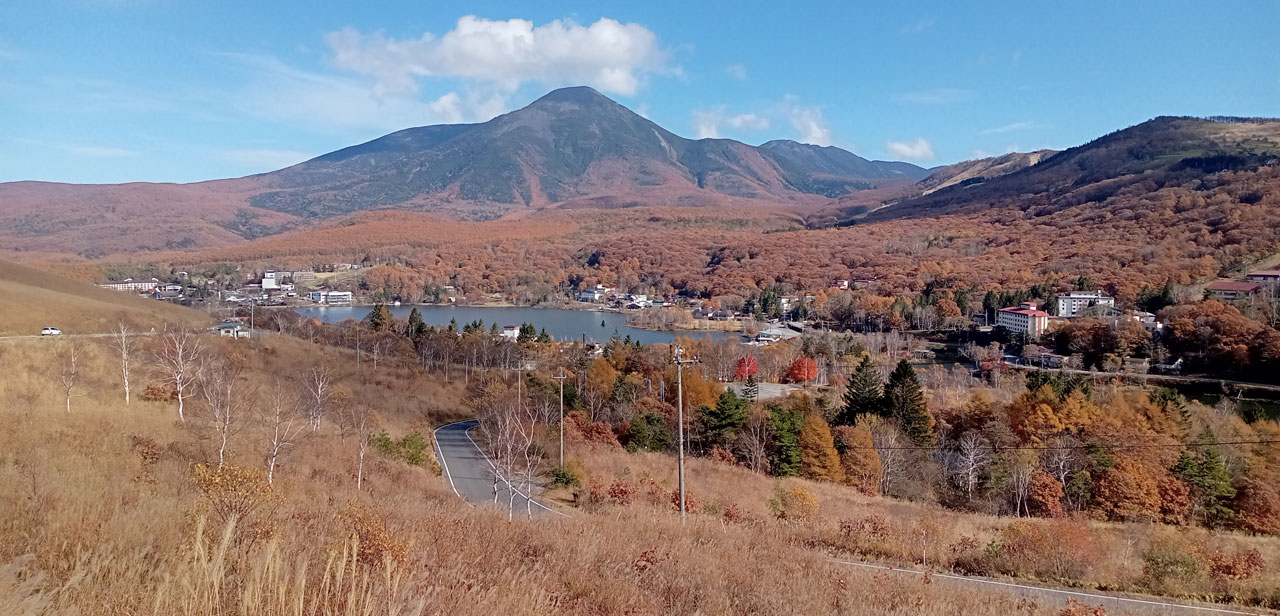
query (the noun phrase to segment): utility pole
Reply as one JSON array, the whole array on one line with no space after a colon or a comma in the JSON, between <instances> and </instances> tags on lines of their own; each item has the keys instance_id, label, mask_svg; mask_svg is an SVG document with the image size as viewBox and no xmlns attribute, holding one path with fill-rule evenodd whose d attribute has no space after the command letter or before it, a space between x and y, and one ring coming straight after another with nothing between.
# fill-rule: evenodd
<instances>
[{"instance_id":1,"label":"utility pole","mask_svg":"<svg viewBox=\"0 0 1280 616\"><path fill-rule=\"evenodd\" d=\"M678 384L677 394L678 398L678 439L679 443L678 450L678 483L680 516L683 524L686 517L685 476L684 465L683 401L682 374L683 364L694 363L694 360L682 359L683 347L676 346L675 362L677 366Z\"/></svg>"},{"instance_id":2,"label":"utility pole","mask_svg":"<svg viewBox=\"0 0 1280 616\"><path fill-rule=\"evenodd\" d=\"M567 378L562 367L558 376L550 377L560 382L559 383L560 390L559 394L560 412L559 435L560 442L559 459L559 466L563 471L564 465L564 380Z\"/></svg>"}]
</instances>

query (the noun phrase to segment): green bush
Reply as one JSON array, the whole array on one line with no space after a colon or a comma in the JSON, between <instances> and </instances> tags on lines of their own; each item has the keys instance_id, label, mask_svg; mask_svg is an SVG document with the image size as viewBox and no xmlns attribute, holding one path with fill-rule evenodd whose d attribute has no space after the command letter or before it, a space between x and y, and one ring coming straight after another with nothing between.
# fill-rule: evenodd
<instances>
[{"instance_id":1,"label":"green bush","mask_svg":"<svg viewBox=\"0 0 1280 616\"><path fill-rule=\"evenodd\" d=\"M388 458L402 461L412 466L427 467L431 461L427 453L429 445L427 440L421 434L414 432L403 437L398 441L394 440L385 430L375 434L371 434L368 441L370 446L378 453Z\"/></svg>"},{"instance_id":2,"label":"green bush","mask_svg":"<svg viewBox=\"0 0 1280 616\"><path fill-rule=\"evenodd\" d=\"M580 473L571 468L558 467L550 470L551 484L552 487L559 487L572 488L581 487L583 479Z\"/></svg>"}]
</instances>

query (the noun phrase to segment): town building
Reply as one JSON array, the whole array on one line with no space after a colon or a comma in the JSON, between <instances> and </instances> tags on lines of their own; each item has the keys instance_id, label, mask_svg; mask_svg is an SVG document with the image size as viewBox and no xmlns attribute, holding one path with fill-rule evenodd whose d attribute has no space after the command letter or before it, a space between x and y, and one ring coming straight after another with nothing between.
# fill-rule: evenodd
<instances>
[{"instance_id":1,"label":"town building","mask_svg":"<svg viewBox=\"0 0 1280 616\"><path fill-rule=\"evenodd\" d=\"M331 305L338 304L350 304L354 301L352 292L344 291L313 291L308 294L308 299L313 302Z\"/></svg>"},{"instance_id":2,"label":"town building","mask_svg":"<svg viewBox=\"0 0 1280 616\"><path fill-rule=\"evenodd\" d=\"M242 323L237 321L233 321L229 320L222 323L215 327L215 329L221 337L240 338L248 338L251 334L251 330Z\"/></svg>"},{"instance_id":3,"label":"town building","mask_svg":"<svg viewBox=\"0 0 1280 616\"><path fill-rule=\"evenodd\" d=\"M1271 270L1261 270L1247 273L1244 280L1251 282L1265 283L1280 284L1280 269L1273 269Z\"/></svg>"},{"instance_id":4,"label":"town building","mask_svg":"<svg viewBox=\"0 0 1280 616\"><path fill-rule=\"evenodd\" d=\"M1057 296L1057 315L1064 317L1075 317L1087 308L1096 306L1103 307L1114 307L1114 299L1101 291L1091 293L1081 292L1074 292Z\"/></svg>"},{"instance_id":5,"label":"town building","mask_svg":"<svg viewBox=\"0 0 1280 616\"><path fill-rule=\"evenodd\" d=\"M577 298L579 302L598 302L603 301L614 289L598 284L593 287L589 288L578 293Z\"/></svg>"},{"instance_id":6,"label":"town building","mask_svg":"<svg viewBox=\"0 0 1280 616\"><path fill-rule=\"evenodd\" d=\"M317 279L316 273L314 271L306 270L300 271L293 271L290 277L293 282L297 283L315 280Z\"/></svg>"},{"instance_id":7,"label":"town building","mask_svg":"<svg viewBox=\"0 0 1280 616\"><path fill-rule=\"evenodd\" d=\"M843 290L848 290L850 287L850 281L846 279L839 279L841 280L836 280L832 283L831 287Z\"/></svg>"},{"instance_id":8,"label":"town building","mask_svg":"<svg viewBox=\"0 0 1280 616\"><path fill-rule=\"evenodd\" d=\"M1231 301L1247 299L1259 291L1262 285L1258 282L1219 280L1206 285L1206 289L1211 299L1222 301Z\"/></svg>"},{"instance_id":9,"label":"town building","mask_svg":"<svg viewBox=\"0 0 1280 616\"><path fill-rule=\"evenodd\" d=\"M1037 339L1048 329L1049 313L1039 310L1037 302L1024 302L1018 307L1010 307L999 309L997 316L997 326L1003 327L1013 332L1026 335L1032 339Z\"/></svg>"},{"instance_id":10,"label":"town building","mask_svg":"<svg viewBox=\"0 0 1280 616\"><path fill-rule=\"evenodd\" d=\"M159 280L155 278L144 280L136 280L129 278L122 281L111 281L98 283L99 287L120 291L130 291L144 293L153 291L160 286Z\"/></svg>"}]
</instances>

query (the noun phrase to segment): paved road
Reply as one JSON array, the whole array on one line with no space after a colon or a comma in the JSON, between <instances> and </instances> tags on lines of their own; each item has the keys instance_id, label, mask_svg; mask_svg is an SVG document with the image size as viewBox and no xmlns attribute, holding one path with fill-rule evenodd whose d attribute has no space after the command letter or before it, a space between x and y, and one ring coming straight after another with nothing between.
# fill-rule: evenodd
<instances>
[{"instance_id":1,"label":"paved road","mask_svg":"<svg viewBox=\"0 0 1280 616\"><path fill-rule=\"evenodd\" d=\"M8 335L0 336L0 340L25 340L42 339L55 340L73 338L107 338L117 335L113 333L73 334L62 333L64 334L53 336L46 336L38 334L32 335ZM145 336L156 335L160 332L141 332L131 331L129 336Z\"/></svg>"},{"instance_id":2,"label":"paved road","mask_svg":"<svg viewBox=\"0 0 1280 616\"><path fill-rule=\"evenodd\" d=\"M1143 599L1117 596L1095 592L1072 590L1016 583L983 578L940 573L932 573L931 578L932 583L1006 590L1015 597L1030 599L1043 606L1065 606L1068 599L1074 599L1084 604L1103 607L1108 615L1130 614L1157 615L1169 614L1206 616L1212 614L1251 615L1272 613L1260 611L1246 611L1236 608L1166 602L1156 599ZM922 576L923 572L869 563L833 559L831 562L841 565L895 572L903 575Z\"/></svg>"},{"instance_id":3,"label":"paved road","mask_svg":"<svg viewBox=\"0 0 1280 616\"><path fill-rule=\"evenodd\" d=\"M493 464L477 445L470 433L479 423L473 419L444 425L436 429L435 436L438 458L441 464L443 474L455 493L473 505L495 506ZM516 515L531 515L538 517L549 517L566 515L542 504L536 499L530 499L518 486L511 486L500 480L497 489L497 506L505 511L509 500L514 494L513 509Z\"/></svg>"}]
</instances>

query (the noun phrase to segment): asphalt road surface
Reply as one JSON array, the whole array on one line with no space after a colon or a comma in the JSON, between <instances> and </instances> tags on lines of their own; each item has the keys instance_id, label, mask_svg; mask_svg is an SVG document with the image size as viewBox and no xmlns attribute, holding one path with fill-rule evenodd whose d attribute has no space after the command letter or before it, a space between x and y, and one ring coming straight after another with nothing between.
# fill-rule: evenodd
<instances>
[{"instance_id":1,"label":"asphalt road surface","mask_svg":"<svg viewBox=\"0 0 1280 616\"><path fill-rule=\"evenodd\" d=\"M509 504L515 516L552 517L566 515L544 505L523 492L519 485L512 486L499 479L497 483L495 503L494 465L478 446L470 433L479 423L473 419L444 425L436 429L435 436L438 458L441 464L443 475L455 493L473 505L496 507L506 512Z\"/></svg>"}]
</instances>

